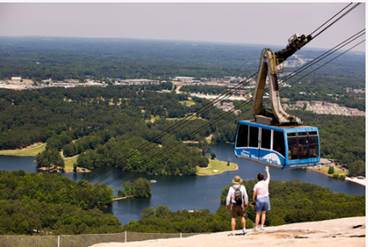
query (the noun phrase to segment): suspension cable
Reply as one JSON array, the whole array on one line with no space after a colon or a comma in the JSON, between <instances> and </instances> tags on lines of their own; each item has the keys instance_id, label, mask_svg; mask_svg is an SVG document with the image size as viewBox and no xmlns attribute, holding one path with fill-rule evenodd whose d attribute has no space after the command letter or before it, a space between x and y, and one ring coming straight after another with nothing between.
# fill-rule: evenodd
<instances>
[{"instance_id":1,"label":"suspension cable","mask_svg":"<svg viewBox=\"0 0 368 247\"><path fill-rule=\"evenodd\" d=\"M320 31L318 31L318 33L313 36L312 35L312 39L316 38L317 37L329 28L334 24L345 16L361 4L362 3L357 3L355 4L349 9L336 19L325 27Z\"/></svg>"},{"instance_id":2,"label":"suspension cable","mask_svg":"<svg viewBox=\"0 0 368 247\"><path fill-rule=\"evenodd\" d=\"M287 76L285 80L288 80L294 77L295 77L296 74L305 70L317 63L326 57L329 56L334 53L340 48L344 47L345 46L351 42L359 38L365 34L365 28L360 31L354 34L348 38L338 44L332 48L323 53L305 65L299 68L295 71Z\"/></svg>"},{"instance_id":3,"label":"suspension cable","mask_svg":"<svg viewBox=\"0 0 368 247\"><path fill-rule=\"evenodd\" d=\"M312 35L312 37L315 32L316 32L330 21L341 13L347 8L353 4L351 1L349 4L348 4L334 15L330 18L327 20L313 31L309 34Z\"/></svg>"},{"instance_id":4,"label":"suspension cable","mask_svg":"<svg viewBox=\"0 0 368 247\"><path fill-rule=\"evenodd\" d=\"M257 74L257 72L256 72L252 74L252 76L248 78L248 80L240 82L239 84L234 87L230 89L224 94L220 95L214 100L210 102L204 106L197 112L192 114L184 119L178 122L177 122L171 126L163 133L158 136L154 138L154 140L158 140L162 138L164 136L168 134L173 130L180 127L184 127L190 120L188 120L194 117L194 116L205 109L208 110L215 105L218 101L223 101L225 96L228 97L231 95L231 92L239 87L244 83L251 79L252 79L253 76ZM353 3L350 3L333 16L326 21L312 32L311 34L313 34L318 31L318 33L311 38L313 39L317 37L345 16L359 5L361 3L357 3L350 7L351 5ZM343 12L344 11L345 11L344 13L325 27L321 30L320 29L330 21ZM138 147L138 149L146 145L145 143ZM346 11L345 10L349 7L351 8Z\"/></svg>"},{"instance_id":5,"label":"suspension cable","mask_svg":"<svg viewBox=\"0 0 368 247\"><path fill-rule=\"evenodd\" d=\"M320 66L309 73L303 76L302 78L304 78L313 72L325 66L335 60L339 57L343 55L352 49L364 42L366 40L362 40L364 41L361 41L352 47L343 52L329 60L325 63L321 65ZM229 113L233 113L236 111L235 109L230 111L221 113L211 124L215 124L221 120L223 119L223 117ZM193 135L197 134L210 123L208 122L199 127L190 134ZM252 99L242 103L239 107L247 105L252 102ZM159 154L163 152L164 150L159 150L159 151L154 153L151 157L155 157ZM170 147L167 149L165 151L170 151L176 147L174 146L172 147ZM298 74L301 73L300 71ZM282 89L278 90L281 91ZM352 41L349 43L350 44ZM340 49L343 47L339 48Z\"/></svg>"},{"instance_id":6,"label":"suspension cable","mask_svg":"<svg viewBox=\"0 0 368 247\"><path fill-rule=\"evenodd\" d=\"M338 54L338 55L327 61L318 67L317 67L296 80L297 81L299 81L303 79L312 73L318 70L335 60L341 56L345 54L354 48L365 42L365 39L363 39L363 40L354 45L346 50Z\"/></svg>"}]
</instances>

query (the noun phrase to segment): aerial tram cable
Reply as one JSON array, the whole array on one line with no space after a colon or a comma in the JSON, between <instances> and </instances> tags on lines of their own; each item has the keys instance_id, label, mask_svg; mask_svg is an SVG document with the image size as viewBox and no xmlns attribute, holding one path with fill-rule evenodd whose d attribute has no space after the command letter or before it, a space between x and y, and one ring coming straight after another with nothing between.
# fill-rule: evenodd
<instances>
[{"instance_id":1,"label":"aerial tram cable","mask_svg":"<svg viewBox=\"0 0 368 247\"><path fill-rule=\"evenodd\" d=\"M188 116L184 117L184 119L182 119L174 124L170 126L165 130L164 129L163 133L155 137L154 136L153 142L158 141L163 137L178 128L184 127L194 119L196 115L203 113L209 110L217 103L227 99L227 98L231 96L233 91L237 89L239 89L243 86L247 86L256 73L251 74L247 79L240 82L235 86L231 88L229 88L223 91L227 91L225 93L221 94L214 99L207 103L203 106L196 112L193 113ZM141 148L147 144L141 144L141 145L137 147L137 149Z\"/></svg>"},{"instance_id":2,"label":"aerial tram cable","mask_svg":"<svg viewBox=\"0 0 368 247\"><path fill-rule=\"evenodd\" d=\"M325 52L314 59L287 76L284 80L288 80L294 77L296 74L305 70L317 63L326 57L332 54L337 51L336 49L344 47L349 41L353 41L359 38L365 34L365 28L351 36ZM282 80L284 79L279 79Z\"/></svg>"},{"instance_id":3,"label":"aerial tram cable","mask_svg":"<svg viewBox=\"0 0 368 247\"><path fill-rule=\"evenodd\" d=\"M237 134L235 140L234 151L235 157L248 159L284 168L293 166L300 167L317 165L320 161L320 145L319 132L317 127L309 126L304 126L300 118L290 114L285 111L281 103L278 75L281 64L300 49L317 37L357 7L360 3L352 5L348 5L337 14L319 27L309 35L293 35L288 41L288 45L283 49L275 52L267 48L263 49L260 59L256 87L254 95L253 108L253 120L240 120L238 125ZM346 44L350 43L359 37L359 34L336 48L314 61L319 61L335 52ZM266 108L263 102L266 84L268 84L271 108ZM303 69L299 69L299 74L302 70Z\"/></svg>"},{"instance_id":4,"label":"aerial tram cable","mask_svg":"<svg viewBox=\"0 0 368 247\"><path fill-rule=\"evenodd\" d=\"M309 34L313 36L315 32L316 32L320 29L330 21L341 13L346 9L354 3L352 2L351 2L348 4L339 11L337 13L327 20L313 31Z\"/></svg>"},{"instance_id":5,"label":"aerial tram cable","mask_svg":"<svg viewBox=\"0 0 368 247\"><path fill-rule=\"evenodd\" d=\"M318 32L319 33L312 35L312 39L316 38L317 37L337 22L361 4L362 3L355 3L355 4L341 15L336 19L334 20L322 29L323 30L318 31L322 26L322 25L318 28L311 33L315 33L317 30ZM344 8L338 12L335 16L330 18L331 19L333 19L335 17L348 7L351 3ZM329 21L328 19L327 23Z\"/></svg>"},{"instance_id":6,"label":"aerial tram cable","mask_svg":"<svg viewBox=\"0 0 368 247\"><path fill-rule=\"evenodd\" d=\"M315 71L322 68L323 67L332 62L349 51L361 44L366 40L363 40L343 52L336 56L331 59L325 63L324 63L309 73L305 75L300 79L302 79L306 77ZM224 116L228 114L228 113L232 113L236 110L232 110L234 111L224 112L218 116L220 117L216 118L216 119L214 123L216 123L222 120ZM201 130L201 129L206 127L208 125L206 124L197 129L193 132L190 134L193 135L198 134ZM244 106L251 103L253 101L251 100L244 102L239 106ZM172 147L167 151L170 151L176 147ZM161 153L159 152L158 152L153 155L154 158L157 154Z\"/></svg>"},{"instance_id":7,"label":"aerial tram cable","mask_svg":"<svg viewBox=\"0 0 368 247\"><path fill-rule=\"evenodd\" d=\"M304 78L309 75L313 72L325 66L335 60L339 57L343 55L352 49L364 42L364 41L365 40L361 41L357 44L352 47L351 47L338 55L334 57L325 63L324 63L317 68L302 77L303 78ZM222 118L227 115L229 113L233 113L237 110L234 109L234 110L223 112L216 118L212 124L215 124L224 119ZM191 131L190 135L195 135L199 133L200 133L200 131L206 127L210 123L206 123L196 129L192 132ZM239 105L239 107L245 106L251 103L252 103L252 99L249 100L244 102ZM156 152L152 155L150 155L154 158L159 154L163 152L164 151L159 151L157 152ZM172 147L170 147L166 150L165 151L170 151L174 149L176 147L174 146ZM340 50L342 48L341 46ZM302 72L297 73L298 74ZM350 44L352 41L349 43Z\"/></svg>"},{"instance_id":8,"label":"aerial tram cable","mask_svg":"<svg viewBox=\"0 0 368 247\"><path fill-rule=\"evenodd\" d=\"M293 166L298 167L311 166L319 163L320 157L320 144L318 128L309 126L304 126L298 123L288 123L288 125L278 125L271 122L263 122L263 115L259 122L256 115L254 121L247 121L245 120L239 121L237 134L235 142L234 151L235 155L240 158L244 158L254 160L284 168ZM334 51L327 54L324 58L331 55L351 43L364 34L360 34L337 48L330 49ZM308 74L328 64L347 52L347 50L331 59ZM352 47L355 47L365 41L362 41ZM305 70L298 70L298 74ZM272 90L273 84L268 87ZM281 89L276 92L280 93ZM316 61L321 60L316 58Z\"/></svg>"},{"instance_id":9,"label":"aerial tram cable","mask_svg":"<svg viewBox=\"0 0 368 247\"><path fill-rule=\"evenodd\" d=\"M188 118L189 119L195 116L199 112L203 109L208 106L213 107L215 101L220 102L217 100L223 100L225 99L220 99L223 97L228 94L229 94L229 91L234 90L239 86L239 87L245 82L240 82L238 85L231 89L226 93L222 95L220 95L214 100L210 102L204 106L196 113L191 114L187 119L176 123L172 126L170 126L163 134L159 135L160 137L155 138L155 140L161 138L165 135L168 134L167 130L173 130L180 126L181 127L182 127L187 123L185 122L189 122ZM329 24L320 31L315 35L311 38L313 39L320 35L320 34L326 30L338 21L355 8L361 3L358 3L353 6L331 23ZM313 34L338 15L351 5L352 4L349 4L332 17L330 18L321 25L310 34ZM143 144L138 147L139 149L147 144ZM252 76L247 79L251 79Z\"/></svg>"},{"instance_id":10,"label":"aerial tram cable","mask_svg":"<svg viewBox=\"0 0 368 247\"><path fill-rule=\"evenodd\" d=\"M365 39L364 39L359 42L351 47L340 53L331 59L327 61L318 67L307 73L296 80L296 81L300 81L311 74L312 73L320 69L345 54L356 47L365 42Z\"/></svg>"},{"instance_id":11,"label":"aerial tram cable","mask_svg":"<svg viewBox=\"0 0 368 247\"><path fill-rule=\"evenodd\" d=\"M344 11L354 3L349 3L349 4L339 11L333 16L331 17L318 27L312 32L310 34L313 38L311 40L315 38L334 24L346 15L360 4L359 2L355 4L335 20L327 26L325 27L320 31L319 30L320 29L325 25L336 17ZM229 91L224 94L220 95L212 101L207 104L201 108L213 107L213 105L220 101L224 100L225 98L220 99L222 98L221 97L225 96L227 97L231 95L231 91L239 88L245 81L238 83L235 87L229 89L227 90ZM180 123L178 122L171 126L165 131L163 132L167 132L175 129L180 126L184 126L188 121L185 121L193 117L201 111L201 109L196 113L191 114L189 117L182 120L186 122L182 122ZM252 78L257 72L249 76L248 80ZM316 35L313 36L313 34L318 31L319 31ZM157 138L158 139L162 138L161 137L161 136Z\"/></svg>"}]
</instances>

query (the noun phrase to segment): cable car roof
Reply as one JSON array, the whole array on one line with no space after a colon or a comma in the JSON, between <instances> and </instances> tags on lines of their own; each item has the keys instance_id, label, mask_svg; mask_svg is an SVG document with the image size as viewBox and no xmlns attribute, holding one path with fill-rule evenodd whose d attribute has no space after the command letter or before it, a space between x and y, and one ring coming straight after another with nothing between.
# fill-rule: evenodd
<instances>
[{"instance_id":1,"label":"cable car roof","mask_svg":"<svg viewBox=\"0 0 368 247\"><path fill-rule=\"evenodd\" d=\"M239 124L252 126L255 127L260 127L265 129L269 129L281 131L290 132L296 132L313 131L317 131L318 133L318 129L317 127L301 125L301 126L290 125L282 126L266 125L268 124L257 123L253 121L247 120L241 120L240 119Z\"/></svg>"}]
</instances>

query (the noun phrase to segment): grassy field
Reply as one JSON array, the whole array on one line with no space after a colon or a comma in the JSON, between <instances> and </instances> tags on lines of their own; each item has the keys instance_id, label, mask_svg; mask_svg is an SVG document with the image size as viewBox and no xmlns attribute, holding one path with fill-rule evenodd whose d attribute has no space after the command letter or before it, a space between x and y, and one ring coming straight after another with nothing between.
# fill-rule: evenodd
<instances>
[{"instance_id":1,"label":"grassy field","mask_svg":"<svg viewBox=\"0 0 368 247\"><path fill-rule=\"evenodd\" d=\"M238 165L235 163L230 163L228 166L228 162L214 159L215 160L210 159L209 162L208 167L204 168L198 167L197 165L196 174L196 175L201 176L207 176L218 175L228 171L234 171L238 170Z\"/></svg>"},{"instance_id":2,"label":"grassy field","mask_svg":"<svg viewBox=\"0 0 368 247\"><path fill-rule=\"evenodd\" d=\"M213 142L213 134L208 135L210 136L205 137L205 139L208 144L212 144Z\"/></svg>"},{"instance_id":3,"label":"grassy field","mask_svg":"<svg viewBox=\"0 0 368 247\"><path fill-rule=\"evenodd\" d=\"M66 173L70 173L73 172L74 165L76 162L79 155L77 155L70 157L64 157L63 153L61 151L61 155L64 161L64 170Z\"/></svg>"},{"instance_id":4,"label":"grassy field","mask_svg":"<svg viewBox=\"0 0 368 247\"><path fill-rule=\"evenodd\" d=\"M184 105L188 107L194 106L196 104L192 99L188 99L188 100L179 101L179 103Z\"/></svg>"},{"instance_id":5,"label":"grassy field","mask_svg":"<svg viewBox=\"0 0 368 247\"><path fill-rule=\"evenodd\" d=\"M337 166L334 166L334 173L332 174L328 174L329 166L325 165L324 166L318 167L314 167L310 168L318 172L328 176L338 175L339 176L346 176L348 175L346 171Z\"/></svg>"},{"instance_id":6,"label":"grassy field","mask_svg":"<svg viewBox=\"0 0 368 247\"><path fill-rule=\"evenodd\" d=\"M160 116L159 115L153 116L155 115L151 115L150 119L146 119L145 122L148 123L154 123L160 121Z\"/></svg>"},{"instance_id":7,"label":"grassy field","mask_svg":"<svg viewBox=\"0 0 368 247\"><path fill-rule=\"evenodd\" d=\"M46 144L44 143L35 143L31 145L21 149L14 149L4 150L0 150L0 155L17 156L35 156L45 150Z\"/></svg>"}]
</instances>

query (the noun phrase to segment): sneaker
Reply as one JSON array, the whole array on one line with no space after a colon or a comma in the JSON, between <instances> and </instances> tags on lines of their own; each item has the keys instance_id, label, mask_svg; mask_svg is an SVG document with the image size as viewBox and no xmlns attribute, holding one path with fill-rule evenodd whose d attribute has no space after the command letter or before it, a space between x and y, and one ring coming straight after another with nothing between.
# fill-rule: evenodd
<instances>
[{"instance_id":1,"label":"sneaker","mask_svg":"<svg viewBox=\"0 0 368 247\"><path fill-rule=\"evenodd\" d=\"M246 229L242 229L242 234L245 235L247 234L247 230Z\"/></svg>"},{"instance_id":2,"label":"sneaker","mask_svg":"<svg viewBox=\"0 0 368 247\"><path fill-rule=\"evenodd\" d=\"M260 226L260 231L265 231L265 229L263 225Z\"/></svg>"}]
</instances>

